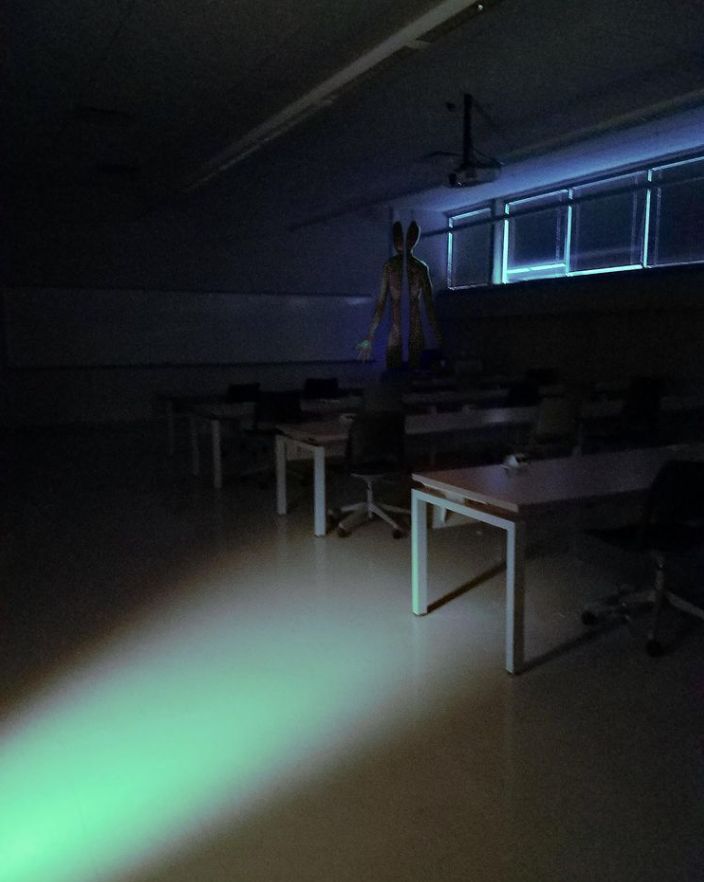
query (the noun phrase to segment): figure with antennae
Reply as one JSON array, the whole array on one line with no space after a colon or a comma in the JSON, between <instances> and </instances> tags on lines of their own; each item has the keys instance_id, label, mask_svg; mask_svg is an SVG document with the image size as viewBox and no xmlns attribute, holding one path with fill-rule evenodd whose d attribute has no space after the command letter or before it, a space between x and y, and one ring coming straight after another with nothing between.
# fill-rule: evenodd
<instances>
[{"instance_id":1,"label":"figure with antennae","mask_svg":"<svg viewBox=\"0 0 704 882\"><path fill-rule=\"evenodd\" d=\"M371 356L373 339L384 313L386 302L390 299L391 319L386 351L386 368L399 368L403 366L403 358L401 308L403 281L404 247L403 227L397 220L392 229L395 254L384 264L379 294L367 337L357 345L358 357L366 362ZM438 347L442 346L442 335L436 318L432 296L432 287L428 266L412 253L420 237L420 226L413 220L408 228L405 241L405 258L409 297L409 326L408 359L409 367L418 368L425 343L421 314L421 299L425 308L426 316L432 328Z\"/></svg>"}]
</instances>

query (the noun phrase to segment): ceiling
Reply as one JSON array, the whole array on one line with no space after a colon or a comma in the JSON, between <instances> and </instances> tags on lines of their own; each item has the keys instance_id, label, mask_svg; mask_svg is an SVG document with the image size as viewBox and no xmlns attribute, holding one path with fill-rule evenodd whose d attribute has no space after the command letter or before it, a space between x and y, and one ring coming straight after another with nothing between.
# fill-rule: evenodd
<instances>
[{"instance_id":1,"label":"ceiling","mask_svg":"<svg viewBox=\"0 0 704 882\"><path fill-rule=\"evenodd\" d=\"M462 93L471 92L477 104L474 130L476 146L505 162L540 153L590 133L704 101L704 4L699 0L680 0L672 6L657 0L457 0L376 0L372 5L350 0L29 0L10 0L3 79L3 188L20 229L23 223L113 223L177 212L251 230L261 225L299 226L349 210L388 204L397 195L438 186L462 149Z\"/></svg>"}]
</instances>

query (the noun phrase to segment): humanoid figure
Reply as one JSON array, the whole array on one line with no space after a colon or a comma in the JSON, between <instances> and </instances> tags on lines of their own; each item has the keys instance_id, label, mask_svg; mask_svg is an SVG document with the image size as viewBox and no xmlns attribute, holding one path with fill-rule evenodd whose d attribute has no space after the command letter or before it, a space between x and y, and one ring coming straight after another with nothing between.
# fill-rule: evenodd
<instances>
[{"instance_id":1,"label":"humanoid figure","mask_svg":"<svg viewBox=\"0 0 704 882\"><path fill-rule=\"evenodd\" d=\"M400 368L403 364L401 306L403 282L404 247L403 228L400 222L394 222L393 227L393 240L396 253L384 264L379 295L367 337L357 346L361 360L368 360L371 354L374 335L381 321L388 297L390 301L391 320L386 352L386 368ZM409 296L409 324L408 363L411 368L418 367L425 343L421 317L421 298L423 299L427 317L439 347L443 341L436 317L432 297L432 288L428 267L425 263L413 255L413 249L420 238L420 228L416 222L412 221L407 231L405 245L405 257Z\"/></svg>"}]
</instances>

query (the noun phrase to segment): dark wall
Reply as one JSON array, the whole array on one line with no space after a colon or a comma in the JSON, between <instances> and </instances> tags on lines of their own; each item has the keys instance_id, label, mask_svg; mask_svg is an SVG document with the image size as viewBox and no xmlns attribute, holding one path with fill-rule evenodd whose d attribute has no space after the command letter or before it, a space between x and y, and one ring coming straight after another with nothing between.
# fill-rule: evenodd
<instances>
[{"instance_id":1,"label":"dark wall","mask_svg":"<svg viewBox=\"0 0 704 882\"><path fill-rule=\"evenodd\" d=\"M480 357L487 370L516 373L528 367L557 367L566 378L579 382L640 374L704 378L704 266L691 266L530 281L503 286L440 292L436 302L445 334L447 351L455 357L462 355Z\"/></svg>"}]
</instances>

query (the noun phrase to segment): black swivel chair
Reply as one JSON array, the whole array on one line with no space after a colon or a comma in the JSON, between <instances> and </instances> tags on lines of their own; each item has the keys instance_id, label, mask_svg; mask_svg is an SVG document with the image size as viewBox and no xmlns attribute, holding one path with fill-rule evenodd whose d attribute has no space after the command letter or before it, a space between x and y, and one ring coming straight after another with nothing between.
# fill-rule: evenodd
<instances>
[{"instance_id":1,"label":"black swivel chair","mask_svg":"<svg viewBox=\"0 0 704 882\"><path fill-rule=\"evenodd\" d=\"M236 403L257 402L260 392L260 382L251 382L253 383L230 384L227 389L226 400L229 403Z\"/></svg>"},{"instance_id":2,"label":"black swivel chair","mask_svg":"<svg viewBox=\"0 0 704 882\"><path fill-rule=\"evenodd\" d=\"M337 523L337 532L340 537L347 537L354 528L377 517L383 520L392 527L394 539L406 536L407 530L392 514L411 514L407 509L374 500L374 485L378 482L398 478L404 473L404 452L405 418L403 412L360 412L352 422L347 442L345 458L346 470L352 476L366 482L366 497L364 501L343 507L331 512L332 521Z\"/></svg>"},{"instance_id":3,"label":"black swivel chair","mask_svg":"<svg viewBox=\"0 0 704 882\"><path fill-rule=\"evenodd\" d=\"M661 403L663 391L663 379L658 377L632 377L626 389L620 414L614 424L602 430L589 431L586 441L586 452L592 452L654 446L660 443L660 431Z\"/></svg>"},{"instance_id":4,"label":"black swivel chair","mask_svg":"<svg viewBox=\"0 0 704 882\"><path fill-rule=\"evenodd\" d=\"M276 426L280 424L300 422L304 417L301 408L301 396L298 390L264 390L259 393L255 405L253 426L246 432L253 444L254 465L239 475L243 478L258 475L262 484L274 476L273 454L274 440L277 433Z\"/></svg>"},{"instance_id":5,"label":"black swivel chair","mask_svg":"<svg viewBox=\"0 0 704 882\"><path fill-rule=\"evenodd\" d=\"M530 378L514 381L509 385L504 404L505 407L518 407L537 406L540 400L540 391L538 382Z\"/></svg>"},{"instance_id":6,"label":"black swivel chair","mask_svg":"<svg viewBox=\"0 0 704 882\"><path fill-rule=\"evenodd\" d=\"M652 485L640 522L613 529L591 530L590 534L611 545L629 551L648 555L655 564L654 599L643 600L641 592L622 592L586 608L582 615L583 622L589 625L615 618L629 621L633 612L644 606L652 607L653 615L646 646L650 655L660 655L662 648L657 636L661 610L665 600L685 612L704 619L704 607L700 607L676 593L666 585L666 571L668 564L704 548L704 461L671 460L660 469Z\"/></svg>"},{"instance_id":7,"label":"black swivel chair","mask_svg":"<svg viewBox=\"0 0 704 882\"><path fill-rule=\"evenodd\" d=\"M659 438L661 402L663 391L663 382L661 377L632 377L623 404L620 432L621 440L629 447L657 445Z\"/></svg>"},{"instance_id":8,"label":"black swivel chair","mask_svg":"<svg viewBox=\"0 0 704 882\"><path fill-rule=\"evenodd\" d=\"M331 378L305 378L302 396L305 399L336 398L340 395L339 382L336 376Z\"/></svg>"},{"instance_id":9,"label":"black swivel chair","mask_svg":"<svg viewBox=\"0 0 704 882\"><path fill-rule=\"evenodd\" d=\"M580 398L575 395L562 395L542 398L539 403L536 421L531 434L526 451L529 459L545 459L572 455L580 450Z\"/></svg>"}]
</instances>

